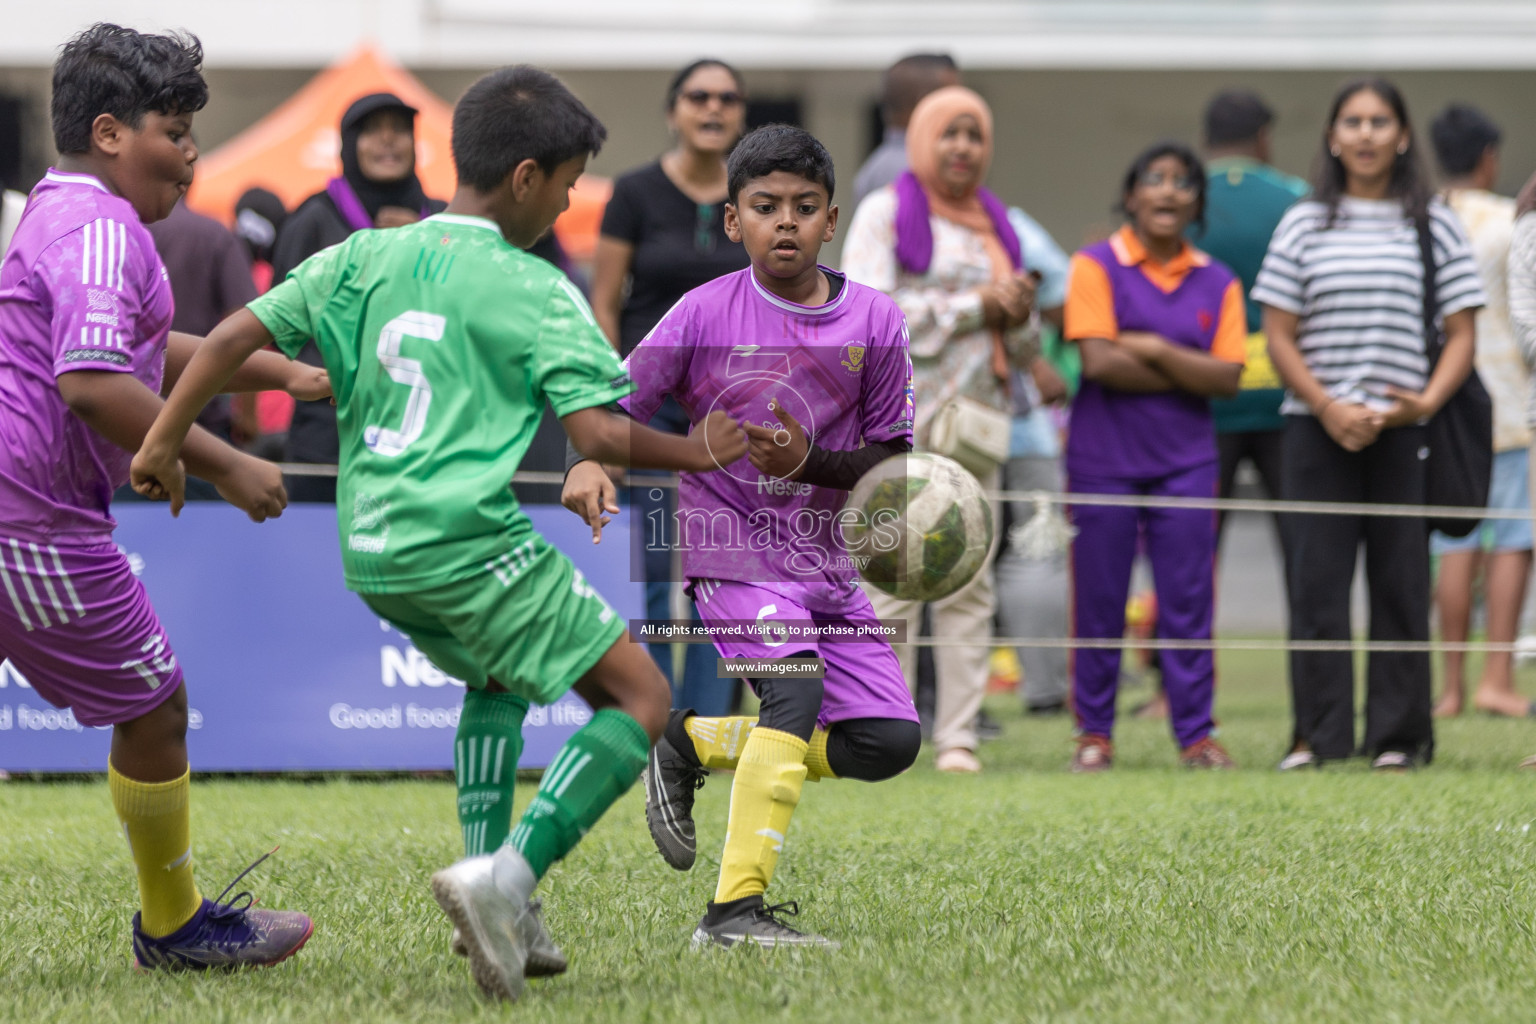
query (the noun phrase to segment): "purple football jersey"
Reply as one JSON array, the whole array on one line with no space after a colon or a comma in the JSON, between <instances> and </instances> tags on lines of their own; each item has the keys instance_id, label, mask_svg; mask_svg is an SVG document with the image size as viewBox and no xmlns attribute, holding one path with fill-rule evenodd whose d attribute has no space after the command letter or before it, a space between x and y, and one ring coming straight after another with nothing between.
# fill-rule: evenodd
<instances>
[{"instance_id":1,"label":"purple football jersey","mask_svg":"<svg viewBox=\"0 0 1536 1024\"><path fill-rule=\"evenodd\" d=\"M129 373L157 394L163 378L167 334L173 313L172 291L152 239L127 201L113 194L94 176L50 171L33 190L0 269L0 517L12 537L70 545L92 545L108 541L115 523L108 510L112 492L127 480L131 454L116 447L71 413L58 390L57 379L63 373L82 370Z\"/></svg>"},{"instance_id":2,"label":"purple football jersey","mask_svg":"<svg viewBox=\"0 0 1536 1024\"><path fill-rule=\"evenodd\" d=\"M905 319L887 295L834 274L842 289L824 306L806 307L779 298L760 286L750 268L715 280L686 294L625 361L638 389L620 404L640 422L647 422L670 393L697 424L717 408L740 421L779 427L769 405L774 399L801 424L814 444L828 450L851 450L865 443L912 438L911 375ZM682 474L676 519L633 524L645 544L681 548L685 577L754 583L802 598L809 607L839 607L854 586L855 573L843 543L838 519L846 492L763 475L743 459L710 473Z\"/></svg>"}]
</instances>

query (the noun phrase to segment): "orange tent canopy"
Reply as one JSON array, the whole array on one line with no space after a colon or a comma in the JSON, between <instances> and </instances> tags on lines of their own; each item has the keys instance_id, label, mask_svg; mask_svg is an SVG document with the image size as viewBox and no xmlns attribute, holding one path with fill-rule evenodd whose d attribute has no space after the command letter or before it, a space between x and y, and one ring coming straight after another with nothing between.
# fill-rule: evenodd
<instances>
[{"instance_id":1,"label":"orange tent canopy","mask_svg":"<svg viewBox=\"0 0 1536 1024\"><path fill-rule=\"evenodd\" d=\"M456 181L450 146L452 107L372 46L366 44L322 72L276 109L227 143L199 158L187 202L193 209L231 224L236 201L249 187L264 187L278 195L290 211L340 173L340 120L347 107L362 95L389 91L420 111L416 119L417 173L428 195L447 200L454 192ZM571 195L571 207L556 224L556 232L569 255L578 261L592 258L602 211L612 190L610 181L586 174Z\"/></svg>"}]
</instances>

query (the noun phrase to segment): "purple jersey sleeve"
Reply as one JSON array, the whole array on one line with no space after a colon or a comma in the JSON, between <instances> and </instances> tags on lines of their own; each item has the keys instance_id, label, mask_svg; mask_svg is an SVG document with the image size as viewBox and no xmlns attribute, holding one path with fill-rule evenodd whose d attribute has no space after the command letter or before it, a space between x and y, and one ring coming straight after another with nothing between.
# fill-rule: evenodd
<instances>
[{"instance_id":1,"label":"purple jersey sleeve","mask_svg":"<svg viewBox=\"0 0 1536 1024\"><path fill-rule=\"evenodd\" d=\"M143 313L142 299L150 290L145 277L159 272L159 257L148 258L140 251L139 232L130 232L125 222L101 217L62 236L38 255L33 272L41 278L41 292L52 297L51 342L54 374L80 370L135 372L146 359L161 357L163 337L154 330L145 331L139 321Z\"/></svg>"},{"instance_id":2,"label":"purple jersey sleeve","mask_svg":"<svg viewBox=\"0 0 1536 1024\"><path fill-rule=\"evenodd\" d=\"M862 437L868 444L900 440L912 441L914 412L913 407L912 374L905 317L893 303L887 303L884 317L876 328L862 395Z\"/></svg>"},{"instance_id":3,"label":"purple jersey sleeve","mask_svg":"<svg viewBox=\"0 0 1536 1024\"><path fill-rule=\"evenodd\" d=\"M670 310L624 361L624 366L637 390L620 401L620 405L636 422L649 423L668 395L683 399L678 392L687 372L699 339L698 316L694 305L685 297Z\"/></svg>"}]
</instances>

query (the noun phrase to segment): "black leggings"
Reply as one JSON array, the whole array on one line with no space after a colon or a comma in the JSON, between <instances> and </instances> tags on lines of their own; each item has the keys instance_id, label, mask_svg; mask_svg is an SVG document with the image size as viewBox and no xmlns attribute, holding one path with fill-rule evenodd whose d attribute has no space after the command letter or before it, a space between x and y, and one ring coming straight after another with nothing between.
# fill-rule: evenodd
<instances>
[{"instance_id":1,"label":"black leggings","mask_svg":"<svg viewBox=\"0 0 1536 1024\"><path fill-rule=\"evenodd\" d=\"M893 777L912 765L918 753L921 740L919 723L901 719L863 718L835 722L828 729L827 759L832 771L839 777L875 782ZM760 701L758 725L793 735L808 743L815 728L824 695L823 681L819 679L750 678L749 682Z\"/></svg>"}]
</instances>

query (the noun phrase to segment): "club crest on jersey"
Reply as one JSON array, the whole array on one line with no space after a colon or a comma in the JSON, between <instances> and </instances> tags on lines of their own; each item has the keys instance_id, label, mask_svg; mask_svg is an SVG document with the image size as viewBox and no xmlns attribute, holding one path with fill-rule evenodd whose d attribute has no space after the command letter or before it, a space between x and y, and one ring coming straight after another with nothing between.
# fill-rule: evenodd
<instances>
[{"instance_id":1,"label":"club crest on jersey","mask_svg":"<svg viewBox=\"0 0 1536 1024\"><path fill-rule=\"evenodd\" d=\"M1197 312L1197 321L1202 332L1210 330L1214 322L1214 317L1211 311L1202 309Z\"/></svg>"},{"instance_id":2,"label":"club crest on jersey","mask_svg":"<svg viewBox=\"0 0 1536 1024\"><path fill-rule=\"evenodd\" d=\"M844 346L842 364L850 373L860 373L864 366L864 359L866 351L866 346L862 344L850 343Z\"/></svg>"},{"instance_id":3,"label":"club crest on jersey","mask_svg":"<svg viewBox=\"0 0 1536 1024\"><path fill-rule=\"evenodd\" d=\"M372 554L382 553L385 549L391 526L387 519L390 506L389 502L364 493L355 494L351 531L348 538L348 547L354 551Z\"/></svg>"}]
</instances>

